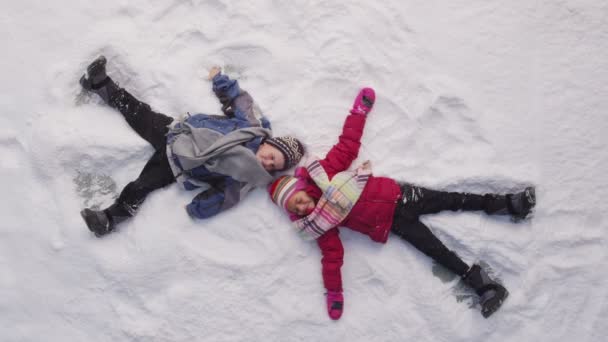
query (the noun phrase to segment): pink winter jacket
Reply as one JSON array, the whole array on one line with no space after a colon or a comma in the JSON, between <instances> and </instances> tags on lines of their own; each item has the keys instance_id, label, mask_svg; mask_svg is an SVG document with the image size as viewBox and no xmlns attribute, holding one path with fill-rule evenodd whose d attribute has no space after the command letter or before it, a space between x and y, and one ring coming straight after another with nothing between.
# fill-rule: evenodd
<instances>
[{"instance_id":1,"label":"pink winter jacket","mask_svg":"<svg viewBox=\"0 0 608 342\"><path fill-rule=\"evenodd\" d=\"M367 235L375 242L386 243L393 221L393 217L396 205L401 196L400 186L392 179L384 177L371 177L368 181L359 199L349 214L340 225ZM360 147L360 141L366 121L366 115L350 114L346 119L338 142L320 162L330 179L336 174L349 168L353 160L357 158ZM318 245L321 249L323 255L322 262L324 284L327 290L336 291L342 291L341 273L340 269L343 262L343 247L339 237L338 227L328 231L317 240ZM307 193L318 201L321 195L321 191L309 175L305 174L308 184Z\"/></svg>"}]
</instances>

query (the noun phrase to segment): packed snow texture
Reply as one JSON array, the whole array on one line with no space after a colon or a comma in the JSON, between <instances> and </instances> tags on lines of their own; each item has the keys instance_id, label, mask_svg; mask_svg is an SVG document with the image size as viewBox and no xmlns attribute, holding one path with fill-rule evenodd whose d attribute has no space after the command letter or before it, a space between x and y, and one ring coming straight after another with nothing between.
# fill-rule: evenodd
<instances>
[{"instance_id":1,"label":"packed snow texture","mask_svg":"<svg viewBox=\"0 0 608 342\"><path fill-rule=\"evenodd\" d=\"M607 177L608 85L608 2L596 0L560 1L436 0L332 1L126 0L80 1L1 1L0 31L3 53L0 62L0 150L2 190L0 237L0 341L587 341L600 341L608 334ZM384 246L348 229L340 230L345 248L345 315L337 322L327 317L317 244L301 240L261 188L232 210L207 221L192 221L183 209L194 195L173 185L150 195L137 216L101 240L89 233L78 213L84 207L107 207L127 183L136 178L153 149L127 126L121 115L94 96L82 91L77 81L90 61L102 54L108 58L109 75L156 110L177 117L189 112L220 113L220 106L206 78L209 67L219 65L254 97L273 124L275 134L294 134L304 140L311 155L323 156L336 141L348 109L360 86L374 86L378 100L368 120L359 161L371 159L375 173L437 189L477 192L510 192L536 184L538 204L533 220L520 223L476 213L444 213L423 218L424 222L468 263L484 261L512 293L499 312L487 320L481 316L470 291L430 259L394 236Z\"/></svg>"}]
</instances>

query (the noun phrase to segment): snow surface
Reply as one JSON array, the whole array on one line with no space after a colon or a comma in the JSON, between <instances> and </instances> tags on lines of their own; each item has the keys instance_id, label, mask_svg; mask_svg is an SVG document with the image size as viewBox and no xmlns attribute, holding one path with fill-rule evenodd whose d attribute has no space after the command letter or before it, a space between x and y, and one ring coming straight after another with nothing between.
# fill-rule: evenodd
<instances>
[{"instance_id":1,"label":"snow surface","mask_svg":"<svg viewBox=\"0 0 608 342\"><path fill-rule=\"evenodd\" d=\"M308 0L276 1L183 0L165 1L131 0L78 1L1 0L0 39L4 48L0 62L0 149L2 193L0 235L0 341L601 341L608 335L607 177L608 85L608 1L592 0L334 1ZM424 218L438 236L468 262L485 261L512 293L502 309L486 321L461 283L397 237L380 246L364 236L343 228L345 312L341 320L331 322L326 313L317 247L298 238L288 227L288 221L259 189L232 211L204 222L190 220L183 210L193 195L173 186L151 194L136 217L108 237L99 240L87 231L78 213L83 206L107 206L124 185L136 177L153 150L130 129L118 113L80 90L77 81L88 63L101 53L108 57L110 76L159 111L178 117L186 112L219 113L219 105L205 79L208 68L219 63L249 91L272 121L276 134L294 134L304 139L312 154L323 155L335 141L354 95L362 85L374 86L379 97L364 134L360 160L372 159L375 173L439 189L508 192L535 183L539 203L533 221L515 224L506 219L471 213L447 213Z\"/></svg>"}]
</instances>

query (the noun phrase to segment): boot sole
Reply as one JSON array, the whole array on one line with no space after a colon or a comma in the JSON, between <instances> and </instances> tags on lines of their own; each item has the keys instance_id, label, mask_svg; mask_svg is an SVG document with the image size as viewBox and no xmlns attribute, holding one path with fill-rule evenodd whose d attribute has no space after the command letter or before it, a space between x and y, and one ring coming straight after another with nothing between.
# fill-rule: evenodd
<instances>
[{"instance_id":1,"label":"boot sole","mask_svg":"<svg viewBox=\"0 0 608 342\"><path fill-rule=\"evenodd\" d=\"M97 73L99 68L105 68L106 64L107 64L107 60L104 56L100 56L92 62L91 62L87 68L87 72L80 78L79 82L83 88L90 91L97 86L102 85L103 81L96 85L93 84L90 79L91 75Z\"/></svg>"},{"instance_id":2,"label":"boot sole","mask_svg":"<svg viewBox=\"0 0 608 342\"><path fill-rule=\"evenodd\" d=\"M103 234L100 234L92 229L89 222L87 221L86 210L88 209L84 209L80 211L80 214L88 228L97 238L99 238L103 237Z\"/></svg>"},{"instance_id":3,"label":"boot sole","mask_svg":"<svg viewBox=\"0 0 608 342\"><path fill-rule=\"evenodd\" d=\"M86 75L84 75L80 78L79 82L84 89L88 91L92 90L92 85L90 81L86 77Z\"/></svg>"},{"instance_id":4,"label":"boot sole","mask_svg":"<svg viewBox=\"0 0 608 342\"><path fill-rule=\"evenodd\" d=\"M489 317L498 310L499 310L502 305L503 305L504 301L508 298L509 294L508 290L505 289L504 295L502 299L496 305L490 309L482 312L483 317L487 319Z\"/></svg>"},{"instance_id":5,"label":"boot sole","mask_svg":"<svg viewBox=\"0 0 608 342\"><path fill-rule=\"evenodd\" d=\"M512 216L511 221L515 223L517 223L531 219L534 215L534 211L536 204L536 202L535 187L527 187L524 191L527 200L530 205L530 207L527 212L526 215L522 216Z\"/></svg>"}]
</instances>

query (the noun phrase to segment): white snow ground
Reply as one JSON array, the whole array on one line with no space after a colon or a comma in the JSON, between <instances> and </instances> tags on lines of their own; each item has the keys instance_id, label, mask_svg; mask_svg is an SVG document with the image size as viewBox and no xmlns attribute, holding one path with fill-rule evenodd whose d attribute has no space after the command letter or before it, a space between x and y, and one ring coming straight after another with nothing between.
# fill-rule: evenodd
<instances>
[{"instance_id":1,"label":"white snow ground","mask_svg":"<svg viewBox=\"0 0 608 342\"><path fill-rule=\"evenodd\" d=\"M608 85L608 1L576 0L342 1L117 0L95 1L2 1L0 5L0 75L0 181L2 185L0 216L0 341L601 341L608 335L607 177ZM384 246L346 229L341 230L347 256L343 270L346 303L343 318L335 323L326 315L317 246L300 240L261 189L234 210L204 222L192 222L182 208L194 195L172 186L151 195L135 219L107 238L97 239L87 231L78 213L86 205L107 205L122 187L135 178L153 150L130 130L119 114L95 98L82 93L77 82L88 62L101 53L108 57L110 75L158 111L178 116L186 112L220 112L205 76L209 67L219 63L251 93L272 121L276 134L297 134L314 154L322 155L335 141L345 114L359 86L374 86L379 97L367 125L360 160L372 159L376 173L442 189L474 191L511 191L535 183L539 202L534 220L520 224L478 214L442 214L424 219L435 232L468 262L485 260L510 289L511 296L499 312L486 321L472 305L470 293L417 251L394 237Z\"/></svg>"}]
</instances>

